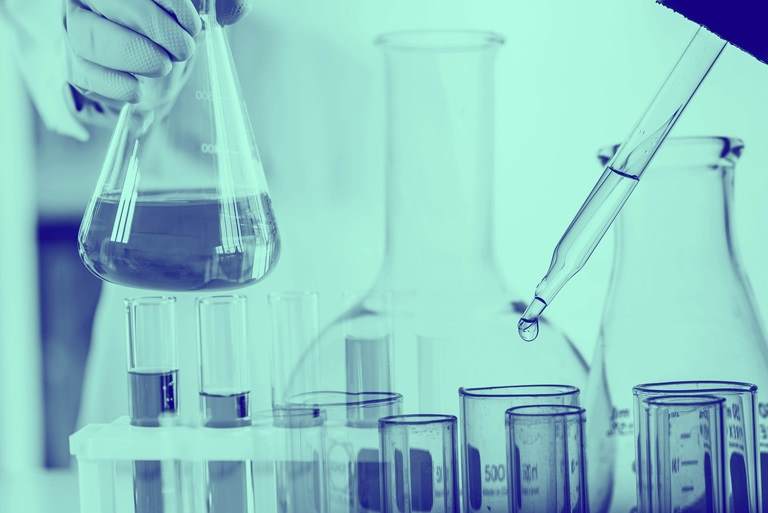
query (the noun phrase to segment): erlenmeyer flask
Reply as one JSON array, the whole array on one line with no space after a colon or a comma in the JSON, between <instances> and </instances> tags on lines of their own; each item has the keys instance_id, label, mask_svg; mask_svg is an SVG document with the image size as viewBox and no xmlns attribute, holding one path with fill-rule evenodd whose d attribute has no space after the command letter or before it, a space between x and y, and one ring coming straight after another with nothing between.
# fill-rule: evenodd
<instances>
[{"instance_id":1,"label":"erlenmeyer flask","mask_svg":"<svg viewBox=\"0 0 768 513\"><path fill-rule=\"evenodd\" d=\"M386 248L383 266L371 291L321 333L320 340L311 349L318 357L305 357L306 362L321 360L320 390L341 390L351 393L386 391L403 393L404 412L436 412L459 415L458 387L539 383L563 383L581 386L586 379L586 364L570 341L551 324L542 325L541 344L525 344L515 339L517 320L523 304L512 301L497 266L493 245L494 64L502 38L491 32L402 32L381 36L377 42L385 57L387 88ZM496 469L489 487L506 486L503 469ZM503 414L497 419L503 433Z\"/></svg>"},{"instance_id":2,"label":"erlenmeyer flask","mask_svg":"<svg viewBox=\"0 0 768 513\"><path fill-rule=\"evenodd\" d=\"M228 42L223 28L216 20L215 0L206 0L200 7L203 29L197 39L197 51L192 60L171 72L186 75L174 83L186 83L170 109L162 96L173 92L165 91L151 99L145 97L139 107L128 103L121 111L96 188L80 227L79 250L86 267L103 280L124 285L152 289L172 290L228 289L244 286L262 279L274 266L279 256L279 239L262 166L241 92Z\"/></svg>"},{"instance_id":3,"label":"erlenmeyer flask","mask_svg":"<svg viewBox=\"0 0 768 513\"><path fill-rule=\"evenodd\" d=\"M584 404L590 413L587 423L590 479L593 511L629 513L636 505L632 387L641 383L686 380L722 380L750 382L759 386L758 434L764 488L768 472L768 348L754 306L751 290L742 270L732 236L732 200L734 168L744 146L740 140L722 137L670 138L656 156L636 193L617 219L613 270ZM726 463L737 480L731 487L743 496L745 487L753 487L757 476L736 458ZM599 156L602 166L611 158L617 147L601 149ZM725 418L738 416L740 412L728 410Z\"/></svg>"}]
</instances>

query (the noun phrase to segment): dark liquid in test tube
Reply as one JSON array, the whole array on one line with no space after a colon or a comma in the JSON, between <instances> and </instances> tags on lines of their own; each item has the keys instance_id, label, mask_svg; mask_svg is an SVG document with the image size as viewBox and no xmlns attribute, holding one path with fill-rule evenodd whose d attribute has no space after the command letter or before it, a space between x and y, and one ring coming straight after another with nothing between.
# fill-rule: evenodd
<instances>
[{"instance_id":1,"label":"dark liquid in test tube","mask_svg":"<svg viewBox=\"0 0 768 513\"><path fill-rule=\"evenodd\" d=\"M177 370L162 372L129 372L129 377L131 416L131 424L135 426L148 427L159 427L161 416L171 414L175 414L177 410L177 398L176 394L178 374ZM160 461L137 461L134 465L134 501L136 513L162 513L164 509L162 466Z\"/></svg>"},{"instance_id":2,"label":"dark liquid in test tube","mask_svg":"<svg viewBox=\"0 0 768 513\"><path fill-rule=\"evenodd\" d=\"M215 462L208 462L209 489L208 498L208 513L248 513L248 474L246 464L242 462ZM250 425L248 392L234 394L220 395L201 393L202 405L206 422L206 427L215 428L234 428Z\"/></svg>"}]
</instances>

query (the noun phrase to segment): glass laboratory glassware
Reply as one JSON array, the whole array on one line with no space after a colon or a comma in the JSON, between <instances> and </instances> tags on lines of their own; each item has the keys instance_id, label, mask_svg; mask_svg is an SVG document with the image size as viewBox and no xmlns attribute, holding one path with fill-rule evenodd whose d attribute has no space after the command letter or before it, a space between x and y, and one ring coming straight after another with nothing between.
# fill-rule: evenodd
<instances>
[{"instance_id":1,"label":"glass laboratory glassware","mask_svg":"<svg viewBox=\"0 0 768 513\"><path fill-rule=\"evenodd\" d=\"M725 434L724 413L725 398L706 395L666 395L645 398L636 423L638 434L637 456L638 490L638 505L640 513L674 512L726 513L726 497L724 459Z\"/></svg>"},{"instance_id":2,"label":"glass laboratory glassware","mask_svg":"<svg viewBox=\"0 0 768 513\"><path fill-rule=\"evenodd\" d=\"M319 334L318 313L318 296L317 292L301 291L286 291L268 294L268 299L272 328L272 408L280 408L286 405L291 394L296 395L318 390L318 374L320 370L319 356L317 352L308 350Z\"/></svg>"},{"instance_id":3,"label":"glass laboratory glassware","mask_svg":"<svg viewBox=\"0 0 768 513\"><path fill-rule=\"evenodd\" d=\"M589 513L586 474L586 459L584 445L585 410L578 406L558 404L518 406L508 409L505 414L507 431L508 491L509 513L535 513L552 512Z\"/></svg>"},{"instance_id":4,"label":"glass laboratory glassware","mask_svg":"<svg viewBox=\"0 0 768 513\"><path fill-rule=\"evenodd\" d=\"M648 409L647 402L650 398L675 397L680 395L695 396L714 396L724 399L723 408L725 428L725 450L724 457L726 505L729 513L743 512L748 513L764 511L758 507L761 503L760 469L757 443L757 388L754 384L728 381L676 381L643 384L633 387L634 401L634 419L645 419ZM648 463L642 460L636 463L638 468L646 467ZM642 479L647 476L640 474L638 481L638 490L642 487ZM646 454L640 451L641 458ZM639 437L637 428L635 434Z\"/></svg>"},{"instance_id":5,"label":"glass laboratory glassware","mask_svg":"<svg viewBox=\"0 0 768 513\"><path fill-rule=\"evenodd\" d=\"M505 413L509 408L528 405L555 404L574 406L579 405L579 388L568 385L525 385L465 388L459 390L461 406L463 478L463 500L465 513L507 513L509 505L507 498L508 490L507 477L509 473L506 457Z\"/></svg>"},{"instance_id":6,"label":"glass laboratory glassware","mask_svg":"<svg viewBox=\"0 0 768 513\"><path fill-rule=\"evenodd\" d=\"M161 423L176 416L178 407L178 366L175 327L175 297L142 297L125 300L127 319L129 402L130 421L132 425L142 427L160 427ZM162 461L136 461L134 465L134 505L136 513L162 513L169 500L168 495L174 493L173 486L175 479L169 476Z\"/></svg>"},{"instance_id":7,"label":"glass laboratory glassware","mask_svg":"<svg viewBox=\"0 0 768 513\"><path fill-rule=\"evenodd\" d=\"M173 83L185 84L174 102L169 101L176 92L148 85L142 103L126 104L122 109L93 195L82 221L78 238L80 255L86 267L102 280L134 287L165 290L233 289L259 281L274 267L279 255L279 239L263 169L241 93L227 38L215 15L215 0L201 0L199 10L204 26L197 39L196 54L188 63L178 65L171 73L185 76Z\"/></svg>"},{"instance_id":8,"label":"glass laboratory glassware","mask_svg":"<svg viewBox=\"0 0 768 513\"><path fill-rule=\"evenodd\" d=\"M518 334L526 341L533 341L538 335L538 319L564 285L584 266L594 250L638 184L643 174L697 90L725 48L727 42L700 26L647 108L626 139L603 164L604 171L571 222L554 250L548 271L537 286L533 298L525 310L518 325Z\"/></svg>"},{"instance_id":9,"label":"glass laboratory glassware","mask_svg":"<svg viewBox=\"0 0 768 513\"><path fill-rule=\"evenodd\" d=\"M385 392L351 393L336 391L317 391L298 395L289 399L289 408L300 407L310 407L319 409L325 417L327 479L328 511L335 513L381 513L380 464L378 422L381 418L400 414L403 398L400 394Z\"/></svg>"},{"instance_id":10,"label":"glass laboratory glassware","mask_svg":"<svg viewBox=\"0 0 768 513\"><path fill-rule=\"evenodd\" d=\"M388 417L379 420L379 428L383 477L382 482L383 513L460 513L457 454L457 418L451 415L431 414L413 414Z\"/></svg>"},{"instance_id":11,"label":"glass laboratory glassware","mask_svg":"<svg viewBox=\"0 0 768 513\"><path fill-rule=\"evenodd\" d=\"M250 383L249 379L246 298L242 296L215 296L197 299L200 360L200 399L204 426L215 429L244 427L251 424L249 401ZM248 513L248 501L250 476L249 465L245 462L214 461L207 464L208 489L207 493L208 513Z\"/></svg>"},{"instance_id":12,"label":"glass laboratory glassware","mask_svg":"<svg viewBox=\"0 0 768 513\"><path fill-rule=\"evenodd\" d=\"M768 389L768 347L755 310L751 290L740 263L732 234L733 171L744 146L740 140L726 137L669 138L657 154L642 185L617 220L613 270L584 403L589 413L587 444L590 457L591 505L594 511L629 512L635 507L634 448L630 389L638 383L660 381L713 379L747 381L757 384L762 392ZM761 395L759 423L761 465L768 470L768 405ZM610 160L617 148L613 145L598 152L601 165Z\"/></svg>"},{"instance_id":13,"label":"glass laboratory glassware","mask_svg":"<svg viewBox=\"0 0 768 513\"><path fill-rule=\"evenodd\" d=\"M284 450L282 456L275 463L277 503L277 513L327 513L326 473L325 413L318 408L278 407L273 409L273 423L282 436Z\"/></svg>"},{"instance_id":14,"label":"glass laboratory glassware","mask_svg":"<svg viewBox=\"0 0 768 513\"><path fill-rule=\"evenodd\" d=\"M455 392L463 384L482 386L508 382L512 375L517 382L559 382L584 384L587 366L573 344L550 323L542 327L543 344L516 344L514 334L523 305L512 300L497 266L493 244L494 192L494 66L503 38L495 33L454 31L387 33L376 40L383 53L386 77L387 134L386 149L386 246L383 265L371 290L324 330L314 347L323 368L321 390L378 391L382 387L404 394L405 410L458 414Z\"/></svg>"}]
</instances>

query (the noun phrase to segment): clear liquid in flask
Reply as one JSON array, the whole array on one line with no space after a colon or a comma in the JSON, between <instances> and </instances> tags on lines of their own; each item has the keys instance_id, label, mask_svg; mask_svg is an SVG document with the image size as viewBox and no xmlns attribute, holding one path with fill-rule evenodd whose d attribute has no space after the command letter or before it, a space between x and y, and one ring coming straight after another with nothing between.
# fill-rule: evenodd
<instances>
[{"instance_id":1,"label":"clear liquid in flask","mask_svg":"<svg viewBox=\"0 0 768 513\"><path fill-rule=\"evenodd\" d=\"M214 190L145 192L134 201L123 200L119 194L106 194L96 198L89 229L81 233L81 256L88 269L106 281L139 288L166 290L220 290L238 288L257 282L267 275L278 259L280 250L278 233L268 194L243 194L228 201L223 200Z\"/></svg>"}]
</instances>

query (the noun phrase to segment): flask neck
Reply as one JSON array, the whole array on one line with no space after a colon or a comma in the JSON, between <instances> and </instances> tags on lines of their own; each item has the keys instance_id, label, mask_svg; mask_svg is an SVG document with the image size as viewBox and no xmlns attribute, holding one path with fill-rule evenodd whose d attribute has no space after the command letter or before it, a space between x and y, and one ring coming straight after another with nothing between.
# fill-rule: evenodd
<instances>
[{"instance_id":1,"label":"flask neck","mask_svg":"<svg viewBox=\"0 0 768 513\"><path fill-rule=\"evenodd\" d=\"M646 306L657 309L660 301L671 304L686 304L698 297L708 297L708 301L730 301L735 297L748 296L732 236L732 204L734 168L742 147L739 141L721 138L671 139L654 162L652 171L645 176L617 221L613 277L609 300L626 302L631 300L633 312ZM723 294L724 287L733 294Z\"/></svg>"},{"instance_id":2,"label":"flask neck","mask_svg":"<svg viewBox=\"0 0 768 513\"><path fill-rule=\"evenodd\" d=\"M395 289L417 288L431 290L461 286L465 290L499 287L500 282L494 257L492 234L493 203L494 63L497 44L484 41L482 45L457 50L431 46L402 47L384 44L387 84L386 255L381 280L386 280L388 287Z\"/></svg>"}]
</instances>

